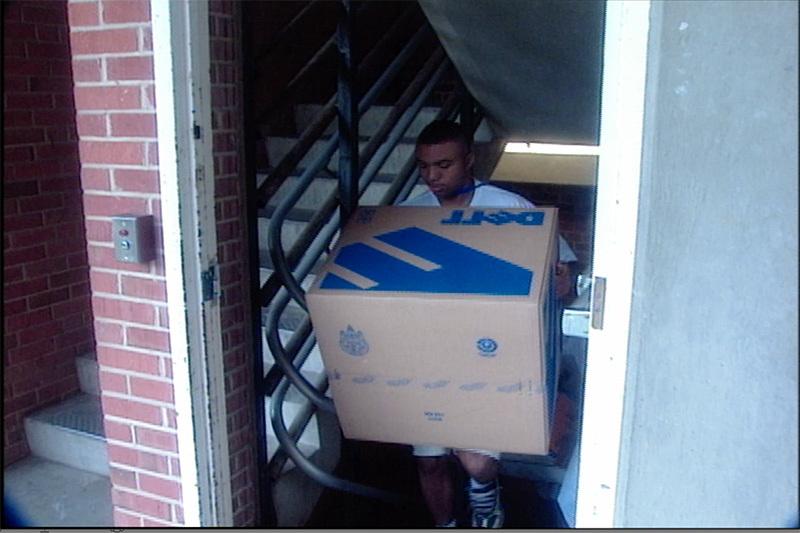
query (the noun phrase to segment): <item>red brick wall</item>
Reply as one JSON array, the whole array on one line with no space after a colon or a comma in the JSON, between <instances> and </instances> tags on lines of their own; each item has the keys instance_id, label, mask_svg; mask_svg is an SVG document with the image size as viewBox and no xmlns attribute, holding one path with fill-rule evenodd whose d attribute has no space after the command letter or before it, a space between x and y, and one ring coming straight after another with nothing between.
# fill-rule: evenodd
<instances>
[{"instance_id":1,"label":"red brick wall","mask_svg":"<svg viewBox=\"0 0 800 533\"><path fill-rule=\"evenodd\" d=\"M4 419L4 466L29 454L24 434L23 419L29 412L61 399L79 390L74 357L89 352L93 349L92 317L89 302L89 279L83 230L81 197L69 51L66 1L14 1L3 2L3 145L3 209Z\"/></svg>"},{"instance_id":2,"label":"red brick wall","mask_svg":"<svg viewBox=\"0 0 800 533\"><path fill-rule=\"evenodd\" d=\"M69 0L70 35L75 83L74 93L80 149L84 210L97 348L111 477L115 526L159 527L183 523L180 466L177 444L177 423L174 403L165 278L162 246L150 2L146 0L117 0L87 1ZM123 213L155 215L157 259L147 264L122 263L115 260L111 235L111 216Z\"/></svg>"},{"instance_id":3,"label":"red brick wall","mask_svg":"<svg viewBox=\"0 0 800 533\"><path fill-rule=\"evenodd\" d=\"M119 526L155 526L183 523L180 495L180 465L178 459L163 259L161 253L160 204L149 0L116 0L86 1L70 0L70 16L81 154L86 223L101 380L112 475L115 524ZM234 525L250 525L255 522L257 497L252 385L252 352L250 348L244 184L239 177L241 126L241 73L239 65L239 7L237 2L210 2L213 143L216 184L216 212L222 294L221 303L234 516ZM123 211L156 216L159 254L155 262L143 266L118 263L113 259L109 216Z\"/></svg>"},{"instance_id":4,"label":"red brick wall","mask_svg":"<svg viewBox=\"0 0 800 533\"><path fill-rule=\"evenodd\" d=\"M241 33L240 2L211 1L210 6L212 116L214 135L213 149L216 180L216 205L218 252L222 292L221 305L222 338L225 364L231 480L233 499L234 526L254 526L257 516L257 475L255 422L253 418L253 370L249 292L248 287L245 184L242 173L242 75L239 58Z\"/></svg>"}]
</instances>

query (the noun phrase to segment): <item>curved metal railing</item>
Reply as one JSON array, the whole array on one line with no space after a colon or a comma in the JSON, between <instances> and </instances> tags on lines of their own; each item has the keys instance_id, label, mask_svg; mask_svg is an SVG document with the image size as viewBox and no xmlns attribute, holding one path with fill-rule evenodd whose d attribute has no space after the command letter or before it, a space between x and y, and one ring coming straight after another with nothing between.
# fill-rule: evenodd
<instances>
[{"instance_id":1,"label":"curved metal railing","mask_svg":"<svg viewBox=\"0 0 800 533\"><path fill-rule=\"evenodd\" d=\"M317 387L299 371L313 349L316 341L307 314L284 345L279 334L280 319L292 299L301 309L307 310L302 283L329 248L345 221L337 209L341 201L337 191L332 191L322 203L296 242L288 252L282 246L281 237L284 221L310 185L325 168L339 145L340 134L336 133L328 139L321 154L307 166L272 213L268 230L268 246L274 272L260 290L262 305L268 305L266 320L266 340L277 366L284 373L272 395L270 418L280 447L273 457L270 467L272 472L280 472L286 460L290 459L306 474L324 486L395 503L404 499L399 495L336 477L323 470L301 453L296 443L317 408L335 413L333 401L326 396L327 378ZM358 153L357 173L354 177L358 198L364 193L451 65L439 46L430 56L414 79L408 85L379 129ZM284 181L313 144L320 138L335 114L333 97L304 132L295 148L286 155L259 189L259 201L262 206ZM356 120L367 111L394 79L431 30L427 25L418 30L358 103ZM418 172L412 155L390 185L380 200L381 205L395 203L406 198L418 180ZM287 428L283 415L283 402L291 385L310 400L311 404L291 427ZM451 96L441 108L437 118L451 118L456 112L458 102L455 94ZM363 63L377 61L377 54L369 54Z\"/></svg>"}]
</instances>

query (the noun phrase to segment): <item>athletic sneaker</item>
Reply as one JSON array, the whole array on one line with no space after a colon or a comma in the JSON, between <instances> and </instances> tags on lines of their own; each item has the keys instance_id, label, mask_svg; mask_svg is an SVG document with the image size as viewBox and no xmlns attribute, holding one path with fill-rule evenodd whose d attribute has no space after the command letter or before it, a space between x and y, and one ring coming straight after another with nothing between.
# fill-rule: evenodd
<instances>
[{"instance_id":1,"label":"athletic sneaker","mask_svg":"<svg viewBox=\"0 0 800 533\"><path fill-rule=\"evenodd\" d=\"M489 512L481 513L473 511L472 516L472 527L489 528L502 528L504 524L504 511L502 503L500 499L500 488L498 485L495 490L495 499L494 506Z\"/></svg>"}]
</instances>

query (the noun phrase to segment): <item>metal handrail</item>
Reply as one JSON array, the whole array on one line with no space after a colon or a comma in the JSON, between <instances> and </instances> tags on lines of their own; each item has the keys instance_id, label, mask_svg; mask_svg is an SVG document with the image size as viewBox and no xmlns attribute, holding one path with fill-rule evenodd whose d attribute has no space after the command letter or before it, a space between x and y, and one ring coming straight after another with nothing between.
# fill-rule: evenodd
<instances>
[{"instance_id":1,"label":"metal handrail","mask_svg":"<svg viewBox=\"0 0 800 533\"><path fill-rule=\"evenodd\" d=\"M335 102L335 96L332 96L301 134L291 150L276 165L258 189L257 193L259 206L263 206L284 182L310 148L322 135L336 115ZM379 79L374 82L371 89L376 91L375 98L383 91L391 80L396 76L406 60L419 46L424 36L430 32L429 26L423 25L387 68ZM411 16L412 12L407 10L363 60L362 69L366 70L374 68L380 59L385 46L404 29L404 25ZM329 42L334 43L333 36Z\"/></svg>"},{"instance_id":2,"label":"metal handrail","mask_svg":"<svg viewBox=\"0 0 800 533\"><path fill-rule=\"evenodd\" d=\"M374 101L399 73L401 68L409 58L417 49L428 32L427 26L423 26L403 48L378 79L373 84L369 91L361 101L366 104ZM307 225L286 255L288 266L292 269L299 259L306 250L308 245L336 207L337 201L336 196L331 196L323 204L317 213ZM273 299L280 285L280 279L277 273L273 273L262 286L260 298L263 306ZM369 106L360 104L358 113L363 114ZM331 112L333 112L333 105L331 101Z\"/></svg>"},{"instance_id":3,"label":"metal handrail","mask_svg":"<svg viewBox=\"0 0 800 533\"><path fill-rule=\"evenodd\" d=\"M306 168L285 198L279 204L270 221L268 232L268 245L274 272L288 289L291 295L303 309L306 309L304 292L292 275L289 266L286 261L286 255L280 242L282 225L287 214L319 172L328 162L335 151L338 144L339 136L336 132L325 145L322 153ZM390 66L392 72L376 81L371 90L364 96L359 104L359 117L363 114L386 87L391 79L399 72L401 65L393 61ZM422 83L417 80L425 80L424 76L430 76L432 70L435 65L434 59L442 62L444 53L434 55L428 62L412 83L415 91L422 91ZM409 100L404 92L404 101L406 108L410 105ZM362 156L362 160L369 159Z\"/></svg>"},{"instance_id":4,"label":"metal handrail","mask_svg":"<svg viewBox=\"0 0 800 533\"><path fill-rule=\"evenodd\" d=\"M289 380L305 395L320 408L331 411L335 410L330 399L324 396L295 368L281 343L278 331L279 318L289 300L288 286L280 289L269 310L267 318L267 341L276 364L281 368ZM339 226L339 213L333 213L330 219L297 267L297 279L292 276L292 281L303 280L326 248ZM391 132L389 147L391 143L396 144L405 132L434 87L444 73L449 63L443 59L441 64L433 74L402 118ZM359 196L365 191L374 176L364 174L359 181ZM298 334L296 330L289 342L294 342ZM388 156L393 145L381 155ZM285 214L277 213L276 216L284 216Z\"/></svg>"},{"instance_id":5,"label":"metal handrail","mask_svg":"<svg viewBox=\"0 0 800 533\"><path fill-rule=\"evenodd\" d=\"M310 0L306 5L297 12L294 16L266 45L262 46L260 51L254 60L254 64L259 64L271 55L289 34L293 34L296 30L295 26L300 23L298 22L309 13L313 7L320 4L322 0Z\"/></svg>"},{"instance_id":6,"label":"metal handrail","mask_svg":"<svg viewBox=\"0 0 800 533\"><path fill-rule=\"evenodd\" d=\"M269 106L259 114L257 120L262 123L267 122L273 118L276 112L283 110L292 103L300 85L308 75L315 71L317 66L335 49L336 41L335 32L330 38L326 40L314 54L305 64L293 77ZM356 13L360 13L367 8L365 3L356 8Z\"/></svg>"},{"instance_id":7,"label":"metal handrail","mask_svg":"<svg viewBox=\"0 0 800 533\"><path fill-rule=\"evenodd\" d=\"M312 478L325 486L399 504L403 500L401 496L378 489L350 482L330 475L317 467L297 449L296 443L315 411L313 403L303 413L301 422L287 430L282 414L282 406L287 390L293 380L286 375L281 381L272 396L271 421L281 447L274 455L270 468L273 473L280 471L288 458L292 459L296 465ZM402 184L404 179L409 177L416 167L416 161L411 156L382 199L381 204L389 203L395 199L390 195L394 191L403 191L407 194L410 189L400 188L395 184ZM396 142L405 132L430 92L425 92L415 102L413 112L408 113L392 132L389 143ZM314 345L315 337L312 332L305 340L299 353L294 359L294 369L301 367ZM456 99L454 95L445 102L436 118L450 118L456 109ZM371 181L368 176L360 182L359 190L362 194ZM303 271L318 258L314 257L314 261L306 260ZM327 237L333 235L333 231L321 232ZM413 187L416 179L406 181ZM295 344L295 335L289 342ZM335 228L338 222L328 227ZM302 324L308 324L307 317ZM327 379L322 386L327 387ZM301 279L308 273L304 273L300 277ZM300 330L306 330L301 326Z\"/></svg>"},{"instance_id":8,"label":"metal handrail","mask_svg":"<svg viewBox=\"0 0 800 533\"><path fill-rule=\"evenodd\" d=\"M435 70L446 64L444 51L440 48L427 60L423 67L415 78L404 91L379 129L372 137L365 148L361 159L360 172L364 173L367 167L372 163L372 159L379 149L385 147L384 141L391 131L415 100L418 95L423 92L429 79L434 77L438 80L442 73L433 74ZM376 171L381 167L377 166Z\"/></svg>"},{"instance_id":9,"label":"metal handrail","mask_svg":"<svg viewBox=\"0 0 800 533\"><path fill-rule=\"evenodd\" d=\"M353 17L350 0L341 0L343 11L337 28L338 62L337 89L337 108L339 140L338 145L338 169L339 173L338 186L340 201L341 218L346 221L358 202L357 188L353 186L359 167L359 138L358 133L360 119L355 84L355 74L356 68L350 39Z\"/></svg>"},{"instance_id":10,"label":"metal handrail","mask_svg":"<svg viewBox=\"0 0 800 533\"><path fill-rule=\"evenodd\" d=\"M356 483L336 477L319 468L303 455L293 442L286 428L282 410L282 404L289 385L289 381L282 381L272 396L273 402L271 406L271 418L276 437L287 454L301 470L313 479L324 486L341 490L367 497L400 504L405 498L394 493Z\"/></svg>"},{"instance_id":11,"label":"metal handrail","mask_svg":"<svg viewBox=\"0 0 800 533\"><path fill-rule=\"evenodd\" d=\"M336 477L321 469L300 452L296 443L317 408L335 412L333 401L323 394L328 382L325 378L320 390L303 376L300 369L316 343L309 317L305 316L284 347L279 332L279 320L292 298L307 311L302 283L332 241L349 213L336 212L338 195L333 191L313 218L313 229L307 228L287 256L281 244L281 229L286 216L332 156L339 142L338 132L326 143L322 154L307 167L272 213L267 239L274 272L261 291L262 297L274 278L284 285L274 290L266 318L266 339L276 364L284 373L272 396L270 419L280 446L269 466L280 471L288 456L307 475L324 486L382 500L398 503L405 499L396 494ZM405 90L385 121L360 153L356 148L354 156L362 160L356 167L354 199L363 194L409 127L450 64L439 47ZM304 132L298 146L283 158L259 189L259 198L264 204L283 182L311 145L321 136L331 119L327 105ZM393 78L422 39L423 28L414 36L415 46L405 46L400 56L394 60L359 103L357 117L361 116ZM292 385L312 403L291 429L287 429L282 411L286 393ZM408 194L417 179L412 158L403 168L380 202L388 202ZM449 117L455 108L454 102L449 99L438 115ZM344 0L346 13L348 1Z\"/></svg>"},{"instance_id":12,"label":"metal handrail","mask_svg":"<svg viewBox=\"0 0 800 533\"><path fill-rule=\"evenodd\" d=\"M279 318L289 300L286 289L282 288L272 303L267 318L267 341L279 368L292 377L292 382L319 407L333 412L333 406L329 398L319 395L314 386L299 373L297 366L291 363L291 347L298 343L298 339L308 334L308 316L303 320L291 338L286 348L281 346L278 331ZM406 113L391 132L390 138L378 158L374 168L378 168L383 164L393 148L408 128L435 84L443 73L448 63L443 63ZM332 217L317 235L315 240L307 249L308 253L303 258L296 270L297 279L301 281L306 277L323 252L327 249L339 226L339 213L332 213ZM408 177L416 166L412 156L406 164L387 192L382 203L388 198L393 201L389 196L392 191L400 188L397 184L403 184L402 180ZM437 116L437 118L451 117L455 109L455 97L450 97ZM359 195L363 194L374 177L374 172L364 172L359 183ZM416 181L415 178L410 187L403 188L398 195L401 198L408 194Z\"/></svg>"},{"instance_id":13,"label":"metal handrail","mask_svg":"<svg viewBox=\"0 0 800 533\"><path fill-rule=\"evenodd\" d=\"M296 444L313 416L317 411L316 404L310 403L305 405L295 418L295 420L287 431L292 440L293 444ZM301 368L310 355L315 345L315 335L308 335L293 360L293 365L296 368ZM277 477L281 472L288 457L285 451L281 447L274 453L269 465L270 473L273 478ZM320 385L320 392L326 393L328 386L327 375Z\"/></svg>"}]
</instances>

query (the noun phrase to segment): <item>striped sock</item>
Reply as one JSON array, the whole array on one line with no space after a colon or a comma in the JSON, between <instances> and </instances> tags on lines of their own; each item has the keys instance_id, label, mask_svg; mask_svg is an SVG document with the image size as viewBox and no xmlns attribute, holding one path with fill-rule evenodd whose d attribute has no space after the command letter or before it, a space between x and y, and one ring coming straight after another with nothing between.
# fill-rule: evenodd
<instances>
[{"instance_id":1,"label":"striped sock","mask_svg":"<svg viewBox=\"0 0 800 533\"><path fill-rule=\"evenodd\" d=\"M496 479L492 480L487 483L482 483L474 478L470 478L468 493L471 506L473 512L479 515L485 515L490 513L495 509L497 498L498 483Z\"/></svg>"}]
</instances>

